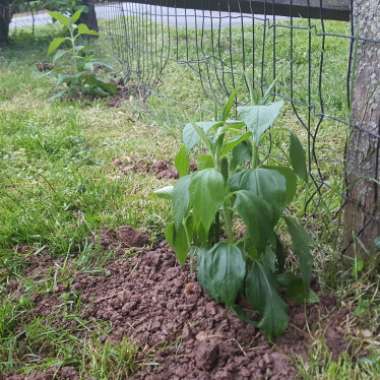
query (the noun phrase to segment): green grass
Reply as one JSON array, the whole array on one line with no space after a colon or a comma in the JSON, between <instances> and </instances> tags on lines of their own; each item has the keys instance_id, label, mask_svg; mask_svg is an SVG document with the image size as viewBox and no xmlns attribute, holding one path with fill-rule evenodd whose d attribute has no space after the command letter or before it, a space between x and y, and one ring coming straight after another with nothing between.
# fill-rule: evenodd
<instances>
[{"instance_id":1,"label":"green grass","mask_svg":"<svg viewBox=\"0 0 380 380\"><path fill-rule=\"evenodd\" d=\"M0 347L0 373L27 373L57 365L74 365L84 378L90 376L97 379L124 378L137 368L136 355L138 348L127 339L119 343L99 343L99 337L109 331L110 326L94 321L89 322L80 318L81 303L79 295L71 291L64 293L54 314L45 319L33 314L34 300L37 295L50 296L59 284L69 289L76 272L101 272L114 253L102 251L94 239L102 228L128 224L149 229L152 234L163 231L167 215L166 205L151 195L153 190L166 182L142 173L121 174L111 161L125 156L147 159L173 159L179 142L180 128L187 121L212 118L215 110L214 103L205 97L198 80L187 67L171 64L161 77L161 82L144 104L134 93L117 108L109 108L105 100L50 103L52 79L37 71L34 63L47 61L46 51L51 35L57 33L56 28L37 28L36 40L25 33L15 35L10 47L0 52ZM327 120L321 130L317 148L322 158L322 167L330 186L321 204L303 221L312 230L315 246L316 272L325 290L333 290L352 310L355 329L370 328L372 339L362 339L356 332L352 332L355 347L364 347L369 353L359 359L348 354L336 361L330 357L321 339L316 336L308 360L299 363L300 377L306 379L374 379L380 377L377 329L380 314L378 288L368 267L354 276L350 268L342 268L338 245L339 227L330 214L339 209L342 189L342 167L345 128ZM327 107L333 114L346 115L343 97L345 82L337 76L344 71L346 45L330 38L326 46L327 71L324 77ZM305 98L306 52L305 29L295 34L297 80L296 97ZM24 275L30 259L37 255L50 255L55 261L39 280ZM286 34L285 30L279 32L278 53L286 61L279 85L285 88L288 83L286 53L288 48ZM303 141L307 141L307 135L288 107L280 123L296 131ZM312 190L311 186L300 190L295 209L302 216L305 201ZM345 30L344 24L330 23L328 29L342 34ZM321 41L313 39L313 48L316 64ZM13 281L18 281L19 291L15 294L8 290ZM270 84L271 72L265 72L264 83ZM241 43L239 35L234 33L234 47ZM271 59L272 47L268 41L267 59ZM240 79L239 85L246 101L248 97ZM63 328L57 321L68 323L69 328ZM313 80L313 100L317 96ZM277 143L281 145L283 136L279 135ZM221 91L217 97L224 99ZM97 45L104 45L102 38ZM314 128L317 119L311 121Z\"/></svg>"},{"instance_id":2,"label":"green grass","mask_svg":"<svg viewBox=\"0 0 380 380\"><path fill-rule=\"evenodd\" d=\"M173 140L171 134L137 120L136 115L126 106L119 109L109 108L104 101L89 101L55 103L49 102L52 86L51 78L37 71L34 63L47 61L46 52L50 35L57 32L53 29L39 27L35 41L23 33L16 35L9 49L1 51L0 86L0 295L0 373L18 372L24 374L58 365L73 365L84 376L93 376L98 379L108 379L111 373L123 378L136 367L135 358L137 347L127 340L114 344L110 342L99 344L99 335L108 335L109 327L97 322L88 323L80 318L80 301L77 294L70 292L64 293L55 314L46 319L33 314L35 296L50 296L58 285L69 288L76 272L101 273L105 264L112 258L112 252L104 252L95 242L99 229L128 224L136 227L155 226L161 231L163 223L161 216L163 205L151 196L152 190L160 185L160 181L149 175L134 173L123 174L112 164L113 160L127 155L138 158L165 158ZM23 275L30 257L43 254L56 258L54 267L48 268L39 280ZM16 280L22 296L15 296L7 290L9 285ZM69 323L65 329L62 324Z\"/></svg>"},{"instance_id":3,"label":"green grass","mask_svg":"<svg viewBox=\"0 0 380 380\"><path fill-rule=\"evenodd\" d=\"M316 340L313 344L307 363L301 359L298 366L300 377L305 380L334 380L338 379L345 380L371 380L377 378L380 372L380 357L378 356L368 357L362 358L355 362L353 362L351 357L347 354L343 354L340 358L334 360L323 340Z\"/></svg>"}]
</instances>

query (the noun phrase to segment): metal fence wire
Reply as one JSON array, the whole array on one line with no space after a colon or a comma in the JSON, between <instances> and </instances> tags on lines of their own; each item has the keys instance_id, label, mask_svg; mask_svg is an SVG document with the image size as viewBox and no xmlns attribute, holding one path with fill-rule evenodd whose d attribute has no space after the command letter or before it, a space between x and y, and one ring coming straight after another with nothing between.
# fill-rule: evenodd
<instances>
[{"instance_id":1,"label":"metal fence wire","mask_svg":"<svg viewBox=\"0 0 380 380\"><path fill-rule=\"evenodd\" d=\"M269 89L274 97L279 97L287 101L293 117L303 129L306 137L309 170L313 185L306 200L306 209L313 205L313 210L328 203L329 211L338 215L349 193L344 186L344 148L349 126L369 130L351 122L351 108L352 86L355 69L355 53L359 45L380 45L380 37L370 39L358 32L353 21L354 4L352 0L219 0L141 0L132 2L109 2L107 6L108 15L107 32L115 52L123 67L126 79L146 86L153 86L160 81L161 73L171 61L189 68L198 78L207 97L219 105L235 88L239 94L239 101L248 101L254 92L265 93ZM379 125L375 125L368 138L376 140L378 155L380 147ZM369 217L379 232L378 213L374 210ZM379 184L379 170L369 180ZM373 96L379 96L379 84L376 84ZM330 131L335 129L337 134L325 133L328 127ZM323 201L329 194L332 198L327 202ZM375 197L375 209L380 201ZM378 56L375 65L380 65Z\"/></svg>"}]
</instances>

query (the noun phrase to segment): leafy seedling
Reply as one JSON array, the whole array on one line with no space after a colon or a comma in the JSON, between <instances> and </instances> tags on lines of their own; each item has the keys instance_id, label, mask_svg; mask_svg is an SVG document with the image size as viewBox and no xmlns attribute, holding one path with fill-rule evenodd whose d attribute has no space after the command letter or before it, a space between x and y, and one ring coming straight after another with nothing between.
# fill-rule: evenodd
<instances>
[{"instance_id":1,"label":"leafy seedling","mask_svg":"<svg viewBox=\"0 0 380 380\"><path fill-rule=\"evenodd\" d=\"M282 295L301 302L313 299L310 289L312 266L311 243L308 235L298 220L291 215L289 208L295 196L298 180L307 181L306 155L301 143L294 133L287 130L289 141L287 163L279 165L266 165L261 151L264 137L273 126L283 107L283 101L268 104L250 105L238 107L238 119L231 119L230 114L235 98L234 93L224 108L221 120L200 122L185 125L183 132L183 143L176 157L175 162L180 177L176 184L156 191L157 195L172 202L173 220L167 227L166 238L175 251L180 264L184 264L190 253L196 251L198 280L207 293L217 301L234 310L241 310L237 304L242 294L260 316L258 327L271 339L283 333L288 325L287 303ZM293 246L293 253L298 262L298 270L291 272L285 270L286 252L280 238L279 225L286 227ZM198 169L194 172L189 171L191 159L195 160ZM243 231L237 229L243 224Z\"/></svg>"},{"instance_id":2,"label":"leafy seedling","mask_svg":"<svg viewBox=\"0 0 380 380\"><path fill-rule=\"evenodd\" d=\"M52 99L67 98L73 98L82 96L97 97L103 97L116 94L118 86L109 79L109 75L112 71L112 67L107 64L96 59L87 52L88 46L80 44L83 36L96 36L98 33L92 30L85 24L76 24L80 18L82 10L78 9L72 16L68 16L59 12L49 12L49 15L61 25L68 32L68 36L64 37L57 37L52 40L48 49L48 54L53 56L53 68L52 72L56 80L55 94Z\"/></svg>"}]
</instances>

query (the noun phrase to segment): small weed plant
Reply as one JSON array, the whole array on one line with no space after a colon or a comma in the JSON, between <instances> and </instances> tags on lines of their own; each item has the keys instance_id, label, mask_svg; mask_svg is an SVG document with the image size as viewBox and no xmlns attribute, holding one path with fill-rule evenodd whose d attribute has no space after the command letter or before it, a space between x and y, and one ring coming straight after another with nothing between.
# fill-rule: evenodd
<instances>
[{"instance_id":1,"label":"small weed plant","mask_svg":"<svg viewBox=\"0 0 380 380\"><path fill-rule=\"evenodd\" d=\"M96 59L93 55L88 52L88 46L81 44L84 36L94 36L98 33L92 30L85 24L76 24L80 18L82 10L78 9L71 17L58 12L49 12L51 17L61 24L68 34L66 37L57 37L52 40L48 50L48 54L53 55L53 67L52 72L56 79L56 92L53 99L66 98L74 98L83 96L94 97L103 97L113 95L117 92L117 85L110 80L110 75L112 68L107 64Z\"/></svg>"},{"instance_id":2,"label":"small weed plant","mask_svg":"<svg viewBox=\"0 0 380 380\"><path fill-rule=\"evenodd\" d=\"M307 181L307 170L304 150L296 135L286 129L289 139L288 152L283 152L287 158L287 166L267 164L274 161L262 142L265 133L273 134L272 127L283 106L282 101L272 103L238 107L238 119L230 118L235 96L231 96L224 108L221 120L192 123L185 126L183 132L183 143L174 161L180 177L176 184L156 191L157 195L171 201L173 210L173 221L167 226L166 238L175 251L180 264L184 264L189 254L197 256L197 274L199 282L210 296L235 311L242 318L249 319L238 301L244 298L260 316L258 327L271 339L283 333L288 324L287 304L284 300L289 298L301 302L311 299L310 287L312 260L309 237L297 219L291 215L289 207L296 194L298 180ZM292 241L293 253L299 264L296 271L286 269L287 252L280 238L280 231L287 231ZM197 171L190 172L192 160L196 162Z\"/></svg>"}]
</instances>

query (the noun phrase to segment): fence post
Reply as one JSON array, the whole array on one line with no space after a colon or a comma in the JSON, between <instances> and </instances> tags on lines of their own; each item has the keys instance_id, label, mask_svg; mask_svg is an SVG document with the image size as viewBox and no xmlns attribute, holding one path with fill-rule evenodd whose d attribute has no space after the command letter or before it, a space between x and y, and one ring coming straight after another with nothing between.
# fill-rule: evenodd
<instances>
[{"instance_id":1,"label":"fence post","mask_svg":"<svg viewBox=\"0 0 380 380\"><path fill-rule=\"evenodd\" d=\"M353 254L357 252L356 247L360 251L366 250L375 251L375 239L380 236L380 124L380 9L378 0L353 0L353 18L356 42L355 72L353 77L351 129L346 149L346 168L345 172L347 189L347 197L344 216L345 232L345 248L348 253Z\"/></svg>"}]
</instances>

